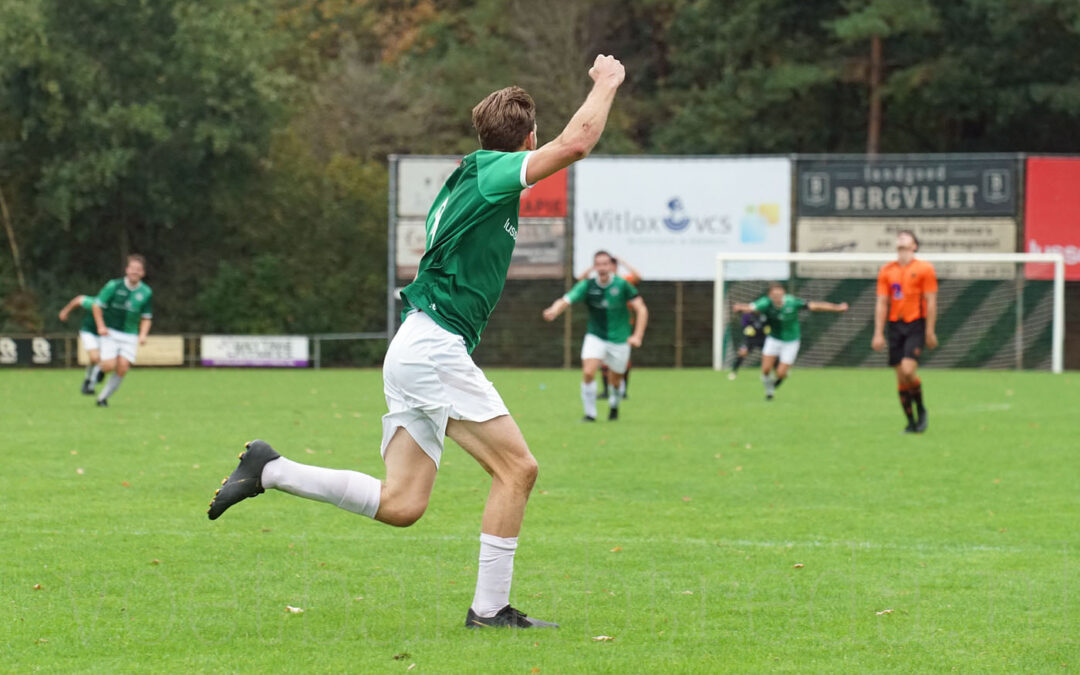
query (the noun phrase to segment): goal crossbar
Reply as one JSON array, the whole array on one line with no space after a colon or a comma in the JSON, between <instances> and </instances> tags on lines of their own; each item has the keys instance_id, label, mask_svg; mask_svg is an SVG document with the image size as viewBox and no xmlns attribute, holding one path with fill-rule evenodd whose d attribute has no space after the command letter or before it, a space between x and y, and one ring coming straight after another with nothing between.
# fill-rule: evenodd
<instances>
[{"instance_id":1,"label":"goal crossbar","mask_svg":"<svg viewBox=\"0 0 1080 675\"><path fill-rule=\"evenodd\" d=\"M717 255L714 293L713 368L719 370L723 369L725 340L724 335L728 320L728 305L725 295L725 275L727 263L744 262L814 263L851 263L856 262L885 263L897 260L894 253L821 253L799 252L777 253L740 253L721 253ZM928 253L917 256L929 262L956 263L1040 263L1053 265L1053 327L1051 337L1051 371L1060 374L1064 367L1064 346L1065 306L1064 302L1065 258L1062 253L1000 253L970 254Z\"/></svg>"}]
</instances>

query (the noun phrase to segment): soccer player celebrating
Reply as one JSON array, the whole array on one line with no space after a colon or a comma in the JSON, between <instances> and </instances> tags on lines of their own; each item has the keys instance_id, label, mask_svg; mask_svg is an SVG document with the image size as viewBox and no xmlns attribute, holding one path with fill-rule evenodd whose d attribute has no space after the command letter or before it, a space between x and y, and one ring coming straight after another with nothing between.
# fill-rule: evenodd
<instances>
[{"instance_id":1,"label":"soccer player celebrating","mask_svg":"<svg viewBox=\"0 0 1080 675\"><path fill-rule=\"evenodd\" d=\"M921 383L916 371L923 348L935 349L939 343L935 332L937 313L937 279L933 264L914 258L920 244L911 230L903 230L897 234L897 260L881 267L878 278L872 347L876 351L882 351L886 345L884 326L888 318L888 364L895 368L900 402L908 423L903 433L925 432L928 427L928 415L924 404Z\"/></svg>"},{"instance_id":2,"label":"soccer player celebrating","mask_svg":"<svg viewBox=\"0 0 1080 675\"><path fill-rule=\"evenodd\" d=\"M108 281L98 294L92 308L97 333L100 337L100 368L103 373L114 372L96 402L99 407L107 407L109 398L116 392L131 366L135 364L138 346L146 343L152 320L152 289L141 281L145 275L145 258L138 254L128 255L124 277Z\"/></svg>"},{"instance_id":3,"label":"soccer player celebrating","mask_svg":"<svg viewBox=\"0 0 1080 675\"><path fill-rule=\"evenodd\" d=\"M391 525L405 527L419 520L427 507L447 434L489 473L493 479L482 519L476 591L464 623L468 627L546 627L555 625L529 617L509 604L514 558L526 504L537 475L537 463L499 394L470 357L503 289L516 240L520 191L587 156L601 136L617 89L624 79L624 68L614 57L599 55L588 72L594 83L585 101L558 137L537 150L534 100L518 86L492 92L473 109L472 118L482 149L466 156L442 187L426 218L426 246L415 280L401 291L404 319L384 359L384 387L389 413L383 417L382 453L386 466L385 482L364 473L303 465L280 456L269 444L258 440L248 443L238 465L212 499L208 514L214 520L233 504L271 488L334 505Z\"/></svg>"},{"instance_id":4,"label":"soccer player celebrating","mask_svg":"<svg viewBox=\"0 0 1080 675\"><path fill-rule=\"evenodd\" d=\"M770 329L763 315L753 312L743 312L741 318L743 340L736 353L736 357L733 363L732 369L728 376L728 380L735 380L739 369L752 350L763 348Z\"/></svg>"},{"instance_id":5,"label":"soccer player celebrating","mask_svg":"<svg viewBox=\"0 0 1080 675\"><path fill-rule=\"evenodd\" d=\"M639 271L623 259L615 259L616 273L636 289L640 285L642 277ZM620 387L618 392L621 399L626 399L632 365L632 357L627 363L626 371L622 374ZM601 381L602 389L599 395L602 398L608 398L609 394L608 382L610 378L609 369L606 364L601 365ZM576 279L580 281L587 279L595 273L595 267L591 266ZM630 313L629 318L632 330L636 313ZM626 273L620 273L620 268L625 268Z\"/></svg>"},{"instance_id":6,"label":"soccer player celebrating","mask_svg":"<svg viewBox=\"0 0 1080 675\"><path fill-rule=\"evenodd\" d=\"M79 338L82 345L87 354L89 362L81 390L83 394L94 395L96 383L103 377L99 364L100 360L100 341L92 308L96 298L91 295L76 295L59 313L59 319L65 323L72 310L79 307L86 310L79 331Z\"/></svg>"},{"instance_id":7,"label":"soccer player celebrating","mask_svg":"<svg viewBox=\"0 0 1080 675\"><path fill-rule=\"evenodd\" d=\"M588 325L581 352L583 379L581 393L584 409L584 421L593 422L597 416L597 385L595 377L602 364L609 367L609 421L618 419L619 394L622 377L627 368L631 347L640 347L648 320L648 311L637 291L629 282L615 274L616 264L614 259L607 251L598 251L594 256L595 277L581 280L567 293L543 311L543 319L552 321L574 302L585 299L589 316ZM634 310L636 318L631 335L629 308Z\"/></svg>"},{"instance_id":8,"label":"soccer player celebrating","mask_svg":"<svg viewBox=\"0 0 1080 675\"><path fill-rule=\"evenodd\" d=\"M738 312L754 312L763 316L769 329L762 351L762 381L765 388L766 400L772 400L776 389L782 384L797 356L800 345L801 331L798 314L800 309L807 308L811 311L844 312L849 308L847 303L836 304L827 302L805 300L786 293L783 284L773 281L769 286L767 294L750 304L736 303L732 308Z\"/></svg>"}]
</instances>

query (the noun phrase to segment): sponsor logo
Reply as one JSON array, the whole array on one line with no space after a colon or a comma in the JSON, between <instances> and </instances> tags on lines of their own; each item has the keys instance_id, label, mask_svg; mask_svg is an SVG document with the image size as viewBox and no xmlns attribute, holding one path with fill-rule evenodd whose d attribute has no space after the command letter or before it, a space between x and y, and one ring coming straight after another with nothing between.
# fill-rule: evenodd
<instances>
[{"instance_id":1,"label":"sponsor logo","mask_svg":"<svg viewBox=\"0 0 1080 675\"><path fill-rule=\"evenodd\" d=\"M686 229L690 224L690 218L685 212L684 207L680 198L674 197L667 202L667 206L669 210L669 215L663 221L665 226L672 232L680 232Z\"/></svg>"},{"instance_id":2,"label":"sponsor logo","mask_svg":"<svg viewBox=\"0 0 1080 675\"><path fill-rule=\"evenodd\" d=\"M896 300L902 300L903 296L900 283L894 283L889 287L891 288L892 298Z\"/></svg>"},{"instance_id":3,"label":"sponsor logo","mask_svg":"<svg viewBox=\"0 0 1080 675\"><path fill-rule=\"evenodd\" d=\"M1071 245L1047 244L1040 245L1035 239L1030 239L1028 245L1028 249L1030 253L1060 253L1064 255L1066 265L1071 265L1080 264L1080 246Z\"/></svg>"},{"instance_id":4,"label":"sponsor logo","mask_svg":"<svg viewBox=\"0 0 1080 675\"><path fill-rule=\"evenodd\" d=\"M518 231L516 226L512 224L509 217L504 224L503 229L510 235L512 239L517 240Z\"/></svg>"},{"instance_id":5,"label":"sponsor logo","mask_svg":"<svg viewBox=\"0 0 1080 675\"><path fill-rule=\"evenodd\" d=\"M651 235L674 233L690 233L715 236L732 234L734 227L729 215L714 213L699 213L687 209L680 197L674 197L666 202L666 213L639 213L609 209L583 212L584 231L606 234Z\"/></svg>"}]
</instances>

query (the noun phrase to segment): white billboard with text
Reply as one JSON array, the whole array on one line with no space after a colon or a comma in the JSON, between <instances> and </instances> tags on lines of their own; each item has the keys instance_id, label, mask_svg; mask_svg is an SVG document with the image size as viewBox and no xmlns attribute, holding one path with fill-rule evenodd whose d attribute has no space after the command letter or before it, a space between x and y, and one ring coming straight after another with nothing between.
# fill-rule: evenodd
<instances>
[{"instance_id":1,"label":"white billboard with text","mask_svg":"<svg viewBox=\"0 0 1080 675\"><path fill-rule=\"evenodd\" d=\"M575 165L573 176L574 250L574 274L589 267L596 250L605 250L637 267L646 280L714 280L715 259L718 252L790 252L791 161L786 158L667 158L609 157L586 159ZM730 279L782 279L788 276L788 264L771 262L729 263L726 276Z\"/></svg>"}]
</instances>

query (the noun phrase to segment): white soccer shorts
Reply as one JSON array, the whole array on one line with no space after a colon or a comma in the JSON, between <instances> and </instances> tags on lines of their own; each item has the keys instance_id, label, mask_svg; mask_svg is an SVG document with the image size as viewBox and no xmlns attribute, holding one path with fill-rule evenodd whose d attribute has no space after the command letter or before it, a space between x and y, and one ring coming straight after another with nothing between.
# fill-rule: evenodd
<instances>
[{"instance_id":1,"label":"white soccer shorts","mask_svg":"<svg viewBox=\"0 0 1080 675\"><path fill-rule=\"evenodd\" d=\"M136 364L136 356L138 345L138 335L124 332L109 328L108 334L100 337L100 357L102 361L107 361L118 357L122 357L132 364Z\"/></svg>"},{"instance_id":2,"label":"white soccer shorts","mask_svg":"<svg viewBox=\"0 0 1080 675\"><path fill-rule=\"evenodd\" d=\"M762 351L763 356L779 356L779 361L784 364L790 365L794 363L797 357L800 346L800 340L784 341L768 336L765 341Z\"/></svg>"},{"instance_id":3,"label":"white soccer shorts","mask_svg":"<svg viewBox=\"0 0 1080 675\"><path fill-rule=\"evenodd\" d=\"M95 333L87 331L79 331L79 339L84 349L88 352L100 349L100 337Z\"/></svg>"},{"instance_id":4,"label":"white soccer shorts","mask_svg":"<svg viewBox=\"0 0 1080 675\"><path fill-rule=\"evenodd\" d=\"M416 311L409 314L391 342L384 360L384 391L389 411L383 418L383 433L381 452L384 458L389 443L398 427L404 428L438 467L443 449L448 419L483 422L509 413L501 397L479 367L471 359L463 338L444 329L423 312Z\"/></svg>"},{"instance_id":5,"label":"white soccer shorts","mask_svg":"<svg viewBox=\"0 0 1080 675\"><path fill-rule=\"evenodd\" d=\"M631 349L627 342L617 343L605 340L591 333L587 333L584 339L581 352L581 359L599 359L611 370L621 375L626 372L629 361Z\"/></svg>"}]
</instances>

